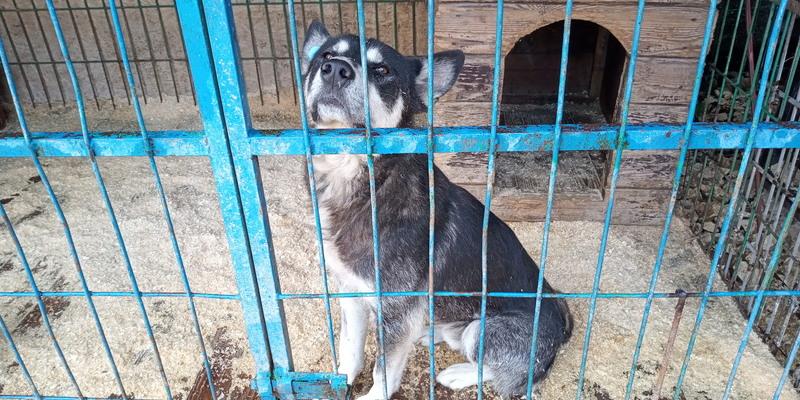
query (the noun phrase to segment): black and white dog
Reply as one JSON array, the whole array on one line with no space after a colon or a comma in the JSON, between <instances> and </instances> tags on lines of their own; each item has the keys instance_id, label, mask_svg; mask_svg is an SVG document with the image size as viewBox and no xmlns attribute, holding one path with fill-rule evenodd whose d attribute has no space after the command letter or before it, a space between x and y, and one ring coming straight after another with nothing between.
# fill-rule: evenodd
<instances>
[{"instance_id":1,"label":"black and white dog","mask_svg":"<svg viewBox=\"0 0 800 400\"><path fill-rule=\"evenodd\" d=\"M332 37L321 23L314 21L307 30L303 53L303 85L308 115L318 129L364 127L362 73L368 75L372 127L410 127L413 114L426 111L428 59L403 56L387 45L371 38L367 43L368 71L362 71L358 36L348 35ZM382 286L384 291L426 291L428 287L428 237L429 215L428 179L426 155L382 155L375 158ZM326 155L313 157L328 270L341 292L373 292L375 288L369 182L365 158L358 155ZM481 291L481 248L483 205L467 191L453 183L437 168L435 172L435 261L434 282L436 291L474 292ZM531 342L534 298L492 298L488 299L485 340L484 377L502 395L519 394L525 391ZM438 373L437 382L455 390L477 384L480 297L437 297L435 301L435 339L462 353L469 362L451 366ZM427 343L427 297L383 297L386 377L389 396L399 388L407 359L416 342ZM539 270L510 228L492 213L488 233L488 290L498 292L535 292ZM364 366L365 338L376 308L376 298L341 298L342 315L338 373L346 374L350 385ZM534 378L543 379L560 348L571 336L571 318L564 300L545 299L542 306ZM453 86L465 60L462 51L447 51L434 54L434 97L439 98ZM376 361L371 390L360 399L383 398L383 375ZM551 293L553 289L545 282L544 290Z\"/></svg>"}]
</instances>

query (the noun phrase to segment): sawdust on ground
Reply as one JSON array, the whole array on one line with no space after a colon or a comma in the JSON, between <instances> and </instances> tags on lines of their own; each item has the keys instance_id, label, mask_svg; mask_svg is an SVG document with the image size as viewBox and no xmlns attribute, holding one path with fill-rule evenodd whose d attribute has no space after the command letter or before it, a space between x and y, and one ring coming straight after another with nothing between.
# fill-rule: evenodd
<instances>
[{"instance_id":1,"label":"sawdust on ground","mask_svg":"<svg viewBox=\"0 0 800 400\"><path fill-rule=\"evenodd\" d=\"M209 161L202 158L158 159L193 291L204 293L237 293ZM100 163L142 291L183 291L146 159L103 158ZM321 292L321 279L308 196L302 179L303 159L295 157L262 157L261 164L282 288L285 293ZM12 217L40 288L45 291L80 291L59 225L30 161L4 159L0 161L0 198ZM131 287L87 161L74 159L47 159L44 164L71 224L90 288L95 291L129 291ZM589 399L622 399L643 309L642 299L600 299L597 303L584 389ZM716 297L710 301L684 387L686 399L715 399L722 393L745 323L732 300ZM96 303L127 391L140 399L164 396L134 299L128 298L96 297ZM48 301L48 309L57 337L86 396L104 397L117 393L84 298L68 297ZM172 389L182 399L190 389L202 364L184 298L145 298ZM32 298L1 297L0 310L42 395L73 395L71 388L55 357ZM558 221L552 224L546 276L556 289L569 292L590 292L594 274L602 224ZM244 333L241 309L236 301L197 299L202 331L212 354L227 360L228 398L234 398L249 386L253 367ZM600 290L612 292L641 292L647 289L661 228L613 226L610 232ZM331 365L322 301L317 300L286 300L285 307L295 365L297 371L329 371ZM709 262L680 219L674 224L657 290L664 292L702 290ZM574 398L588 307L587 300L570 300L576 324L574 336L559 357L549 377L536 388L542 399ZM763 399L771 396L782 369L759 338L752 334L734 385L735 399ZM655 300L637 371L635 395L641 399L650 396L674 312L676 300ZM30 289L7 233L0 234L0 291L26 291ZM396 399L425 398L428 388L427 348L417 347ZM664 396L672 389L687 343L699 300L688 299L664 387ZM0 347L0 394L21 394L29 391L6 345ZM535 260L540 256L541 223L518 223L511 225ZM437 370L459 361L461 357L443 348L437 350ZM475 389L455 393L437 385L438 398L474 398ZM363 373L355 386L355 392L367 390L371 374ZM784 388L783 399L799 398L794 389ZM374 360L374 345L370 343L368 361ZM334 320L338 327L338 307L334 300Z\"/></svg>"}]
</instances>

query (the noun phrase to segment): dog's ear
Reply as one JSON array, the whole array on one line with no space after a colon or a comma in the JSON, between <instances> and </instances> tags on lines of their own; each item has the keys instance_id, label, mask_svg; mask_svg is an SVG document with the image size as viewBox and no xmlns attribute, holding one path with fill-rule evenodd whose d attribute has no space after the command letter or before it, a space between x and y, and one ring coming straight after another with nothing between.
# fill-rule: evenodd
<instances>
[{"instance_id":1,"label":"dog's ear","mask_svg":"<svg viewBox=\"0 0 800 400\"><path fill-rule=\"evenodd\" d=\"M433 97L435 101L449 90L455 83L464 63L465 57L463 52L459 50L450 50L437 53L435 53L433 59L434 63L433 68ZM428 57L418 57L421 67L416 77L415 84L416 90L424 105L428 105Z\"/></svg>"},{"instance_id":2,"label":"dog's ear","mask_svg":"<svg viewBox=\"0 0 800 400\"><path fill-rule=\"evenodd\" d=\"M322 23L317 20L313 20L309 26L305 34L305 40L303 48L303 53L301 56L303 73L306 72L311 61L322 45L330 38L330 34Z\"/></svg>"}]
</instances>

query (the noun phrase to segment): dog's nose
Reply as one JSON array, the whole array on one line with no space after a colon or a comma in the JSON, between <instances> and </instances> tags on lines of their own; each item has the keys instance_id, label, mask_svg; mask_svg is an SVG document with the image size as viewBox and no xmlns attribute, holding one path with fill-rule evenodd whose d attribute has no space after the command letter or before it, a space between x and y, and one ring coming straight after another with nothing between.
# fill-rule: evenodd
<instances>
[{"instance_id":1,"label":"dog's nose","mask_svg":"<svg viewBox=\"0 0 800 400\"><path fill-rule=\"evenodd\" d=\"M323 81L331 83L343 84L354 79L354 72L348 63L342 60L333 59L325 62L320 69Z\"/></svg>"}]
</instances>

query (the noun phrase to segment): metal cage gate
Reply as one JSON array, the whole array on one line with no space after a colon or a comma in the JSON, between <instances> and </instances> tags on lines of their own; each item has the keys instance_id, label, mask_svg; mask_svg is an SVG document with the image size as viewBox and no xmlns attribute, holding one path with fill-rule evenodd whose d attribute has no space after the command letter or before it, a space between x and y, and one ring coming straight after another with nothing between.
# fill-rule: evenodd
<instances>
[{"instance_id":1,"label":"metal cage gate","mask_svg":"<svg viewBox=\"0 0 800 400\"><path fill-rule=\"evenodd\" d=\"M290 299L321 299L325 302L329 340L334 363L336 358L330 308L331 300L343 297L378 297L379 363L383 358L381 297L420 296L428 299L429 318L433 317L435 296L475 296L481 299L481 327L478 363L481 375L487 297L535 297L534 333L537 329L542 298L554 297L588 300L590 305L576 395L581 399L593 318L598 300L609 298L641 299L646 304L626 388L626 399L632 395L640 347L645 336L651 305L655 299L683 296L699 298L700 304L673 397L678 400L707 302L714 297L752 297L754 310L759 310L766 297L797 297L799 290L770 290L769 285L800 198L796 195L778 233L769 265L756 289L741 291L713 291L713 284L739 197L729 201L703 291L678 295L655 290L688 150L739 149L745 161L756 148L800 148L800 125L793 123L766 123L757 118L745 123L694 123L705 58L698 61L687 123L628 125L627 120L645 0L639 0L629 67L625 78L620 126L586 126L562 124L572 0L566 1L556 124L506 127L498 125L499 68L493 68L492 125L449 128L435 128L432 101L428 101L428 127L417 129L371 129L368 119L366 129L338 130L321 133L308 128L302 91L298 89L302 128L272 134L252 129L230 3L222 0L180 0L175 2L203 125L203 131L150 131L145 127L115 1L108 4L130 95L140 129L139 133L89 132L81 91L53 0L44 1L72 84L81 124L81 132L46 133L29 131L6 50L0 42L0 57L22 133L0 135L0 157L31 158L62 225L82 288L80 292L40 292L8 215L0 203L0 213L30 282L30 292L6 292L1 295L35 298L60 364L70 378L74 392L46 398L39 393L4 321L0 318L0 328L30 387L30 394L0 395L0 399L84 398L79 383L75 380L47 318L43 298L58 296L79 296L86 301L122 397L128 397L92 299L102 296L133 298L137 303L163 384L165 398L173 398L142 298L165 296L185 298L189 302L212 394L215 398L209 363L195 311L194 298L239 300L243 310L247 336L256 367L255 387L262 398L346 398L347 388L344 376L333 373L304 373L293 369L281 302ZM374 177L373 154L427 153L431 172L434 152L486 152L489 157L483 228L483 290L473 293L424 291L416 292L384 292L381 288ZM257 156L304 155L307 161L320 257L319 264L325 278L325 262L321 247L320 223L314 189L312 154L366 154L370 174L376 291L372 293L328 293L326 284L324 293L284 294L280 292ZM497 151L549 151L552 158L538 287L531 293L487 292L486 237ZM680 150L660 245L647 292L601 293L600 282L622 151ZM542 294L559 151L614 150L612 179L592 292ZM189 286L156 164L156 156L204 156L210 159L239 291L236 296L193 292ZM97 158L107 156L144 156L149 159L185 288L183 293L141 292L131 266ZM130 292L93 292L86 282L68 223L42 166L39 157L84 157L90 162L133 288ZM763 110L768 90L767 82L789 0L778 1L752 109ZM288 0L294 79L299 82L298 39L293 0ZM758 312L751 313L723 397L729 398L741 357ZM497 0L494 64L500 66L503 28L503 0ZM711 39L717 3L710 1L701 53L706 55ZM428 0L427 57L433 60L434 0ZM366 63L364 1L357 1L362 63ZM774 397L778 398L800 344L797 336ZM740 193L747 163L741 163L731 191ZM430 394L433 398L434 358L430 353ZM531 366L526 394L531 398L533 383ZM435 242L432 217L429 244ZM429 251L429 266L433 269L434 255ZM365 113L369 115L369 102L365 102ZM530 349L536 349L536 334ZM427 76L432 79L432 62Z\"/></svg>"}]
</instances>

